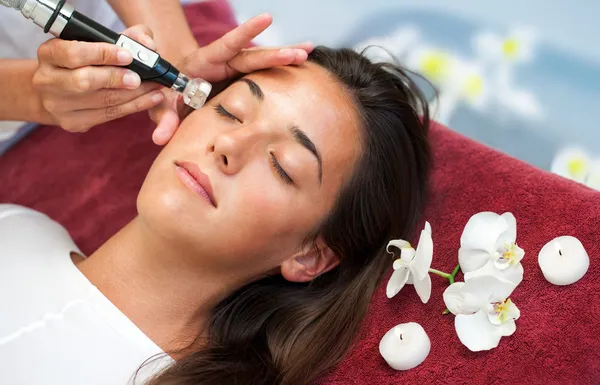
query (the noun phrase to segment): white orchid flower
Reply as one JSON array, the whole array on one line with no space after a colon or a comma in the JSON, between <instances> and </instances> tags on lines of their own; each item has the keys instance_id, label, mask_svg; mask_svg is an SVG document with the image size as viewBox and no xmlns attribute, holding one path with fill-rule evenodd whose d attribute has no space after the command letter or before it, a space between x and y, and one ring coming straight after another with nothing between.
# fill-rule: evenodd
<instances>
[{"instance_id":1,"label":"white orchid flower","mask_svg":"<svg viewBox=\"0 0 600 385\"><path fill-rule=\"evenodd\" d=\"M392 298L407 284L413 284L418 295L423 303L427 303L430 297L431 291L431 282L429 274L429 269L432 262L433 250L433 244L431 234L431 227L427 221L421 233L419 241L416 250L411 246L409 242L402 240L393 240L388 243L387 249L388 253L393 254L389 249L391 245L399 249L401 253L400 258L394 261L393 267L394 271L387 285L386 293L388 298Z\"/></svg>"},{"instance_id":2,"label":"white orchid flower","mask_svg":"<svg viewBox=\"0 0 600 385\"><path fill-rule=\"evenodd\" d=\"M453 76L454 56L451 52L431 46L425 45L421 45L412 50L407 58L407 66L411 69L424 75L429 80L437 86L441 87L449 82Z\"/></svg>"},{"instance_id":3,"label":"white orchid flower","mask_svg":"<svg viewBox=\"0 0 600 385\"><path fill-rule=\"evenodd\" d=\"M520 262L524 255L524 251L516 243L516 218L508 212L501 215L491 212L482 212L472 216L466 225L460 240L461 244L458 257L460 266L466 281L478 276L491 275L497 276L510 282L516 286L523 280L523 268Z\"/></svg>"},{"instance_id":4,"label":"white orchid flower","mask_svg":"<svg viewBox=\"0 0 600 385\"><path fill-rule=\"evenodd\" d=\"M551 172L566 178L586 185L595 189L600 189L600 157L594 158L593 155L583 148L578 146L571 145L565 147L558 151L553 160L551 166Z\"/></svg>"},{"instance_id":5,"label":"white orchid flower","mask_svg":"<svg viewBox=\"0 0 600 385\"><path fill-rule=\"evenodd\" d=\"M592 160L589 171L584 182L585 185L593 189L600 191L600 158Z\"/></svg>"},{"instance_id":6,"label":"white orchid flower","mask_svg":"<svg viewBox=\"0 0 600 385\"><path fill-rule=\"evenodd\" d=\"M510 282L494 276L478 276L464 282L457 282L448 287L443 294L444 301L448 309L455 315L455 328L460 341L471 351L489 350L498 346L500 339L504 336L510 336L515 332L516 328L515 320L519 318L520 312L514 303L508 298L516 286Z\"/></svg>"},{"instance_id":7,"label":"white orchid flower","mask_svg":"<svg viewBox=\"0 0 600 385\"><path fill-rule=\"evenodd\" d=\"M377 36L360 42L355 46L354 50L361 53L365 48L372 47L365 51L365 56L374 62L388 62L395 57L399 59L404 57L406 53L411 51L413 47L420 39L421 35L418 29L412 26L403 26L384 36ZM376 49L376 47L381 47L384 49ZM389 57L391 53L393 56Z\"/></svg>"},{"instance_id":8,"label":"white orchid flower","mask_svg":"<svg viewBox=\"0 0 600 385\"><path fill-rule=\"evenodd\" d=\"M476 109L481 110L487 106L491 95L490 89L483 66L478 61L466 58L446 50L430 46L422 45L411 52L407 59L407 64L410 69L423 75L436 86L439 92L434 110L436 120L449 124L452 115L460 103L465 102Z\"/></svg>"},{"instance_id":9,"label":"white orchid flower","mask_svg":"<svg viewBox=\"0 0 600 385\"><path fill-rule=\"evenodd\" d=\"M532 28L524 27L520 27L511 29L505 36L503 36L490 32L483 32L476 35L473 40L473 44L474 48L481 56L493 61L503 61L513 63L531 61L534 55L534 46L538 39L537 34Z\"/></svg>"}]
</instances>

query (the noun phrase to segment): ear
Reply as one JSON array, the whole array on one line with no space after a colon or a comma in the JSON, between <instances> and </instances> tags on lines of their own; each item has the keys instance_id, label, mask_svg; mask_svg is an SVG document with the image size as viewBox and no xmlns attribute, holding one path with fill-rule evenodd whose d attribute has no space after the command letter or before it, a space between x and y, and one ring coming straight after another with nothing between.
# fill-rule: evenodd
<instances>
[{"instance_id":1,"label":"ear","mask_svg":"<svg viewBox=\"0 0 600 385\"><path fill-rule=\"evenodd\" d=\"M318 250L312 248L300 252L284 261L281 266L280 270L283 277L290 282L309 282L320 275L329 271L338 265L340 260L336 254L322 241L317 241Z\"/></svg>"}]
</instances>

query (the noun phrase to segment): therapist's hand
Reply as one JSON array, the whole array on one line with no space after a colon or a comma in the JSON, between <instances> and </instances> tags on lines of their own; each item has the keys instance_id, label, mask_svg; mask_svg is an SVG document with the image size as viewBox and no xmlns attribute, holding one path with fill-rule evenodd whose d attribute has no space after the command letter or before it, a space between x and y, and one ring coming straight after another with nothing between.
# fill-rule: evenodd
<instances>
[{"instance_id":1,"label":"therapist's hand","mask_svg":"<svg viewBox=\"0 0 600 385\"><path fill-rule=\"evenodd\" d=\"M180 62L174 64L181 72L191 78L200 77L212 83L214 88L210 95L222 87L218 84L241 74L278 66L303 63L313 48L312 43L305 43L290 47L278 48L247 48L253 39L265 30L272 23L272 17L267 14L263 14L249 20L209 45L200 48ZM158 125L153 134L154 143L161 145L169 141L178 127L182 118L190 112L190 108L184 105L181 96L170 90L165 90L166 99L158 106L150 110L150 116Z\"/></svg>"},{"instance_id":2,"label":"therapist's hand","mask_svg":"<svg viewBox=\"0 0 600 385\"><path fill-rule=\"evenodd\" d=\"M39 94L43 105L54 122L70 132L84 132L93 126L137 112L144 111L161 103L165 97L158 84L149 82L140 83L140 77L134 72L122 67L131 63L133 59L129 52L114 45L106 43L91 43L53 39L41 45L38 51L39 66L33 77L34 88ZM155 50L150 29L140 25L127 29L124 34Z\"/></svg>"}]
</instances>

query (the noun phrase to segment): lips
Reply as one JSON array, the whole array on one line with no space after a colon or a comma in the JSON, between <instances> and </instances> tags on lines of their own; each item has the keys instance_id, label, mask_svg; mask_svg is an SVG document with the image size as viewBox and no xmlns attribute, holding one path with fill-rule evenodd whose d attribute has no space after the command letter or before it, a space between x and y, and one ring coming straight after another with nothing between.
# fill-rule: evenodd
<instances>
[{"instance_id":1,"label":"lips","mask_svg":"<svg viewBox=\"0 0 600 385\"><path fill-rule=\"evenodd\" d=\"M185 161L175 161L176 171L181 181L189 188L208 201L212 206L217 207L217 203L215 199L209 177L200 170L199 166L194 163Z\"/></svg>"}]
</instances>

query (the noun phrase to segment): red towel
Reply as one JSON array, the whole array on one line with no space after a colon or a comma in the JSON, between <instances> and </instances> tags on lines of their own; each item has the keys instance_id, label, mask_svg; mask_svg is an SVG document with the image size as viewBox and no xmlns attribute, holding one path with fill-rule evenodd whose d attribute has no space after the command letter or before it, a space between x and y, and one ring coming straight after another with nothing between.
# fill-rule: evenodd
<instances>
[{"instance_id":1,"label":"red towel","mask_svg":"<svg viewBox=\"0 0 600 385\"><path fill-rule=\"evenodd\" d=\"M423 306L412 287L405 287L393 300L385 297L385 281L373 298L371 308L354 348L340 365L317 384L392 384L405 383L460 384L583 384L600 383L600 339L593 332L600 323L600 269L597 264L600 253L600 193L533 168L437 125L431 134L435 157L431 200L425 217L432 225L435 252L432 267L449 272L456 265L460 234L469 217L480 211L511 212L517 217L518 231L517 243L527 251L524 260L525 278L511 297L521 311L516 333L501 340L499 347L487 352L473 353L460 344L454 329L452 315L442 316L444 280L434 275L431 301ZM143 113L97 127L85 134L69 134L54 127L41 127L0 158L0 201L20 204L42 211L66 226L84 253L89 254L131 219L135 214L135 198L150 165L160 149L151 143L151 133L154 126ZM537 264L537 254L544 243L559 235L573 235L580 239L590 255L590 269L581 281L566 287L554 286L545 281ZM389 368L378 353L379 339L394 325L410 321L419 322L432 340L431 354L421 366L406 372L397 372ZM235 26L235 21L225 0L192 5L186 11L196 35L202 43L210 42Z\"/></svg>"},{"instance_id":2,"label":"red towel","mask_svg":"<svg viewBox=\"0 0 600 385\"><path fill-rule=\"evenodd\" d=\"M388 299L384 293L389 275L375 294L361 334L354 348L344 361L318 384L486 384L600 384L600 336L595 333L600 323L600 193L532 167L439 126L431 132L435 163L432 181L432 196L424 218L431 223L434 252L432 267L450 273L457 264L461 233L470 216L482 211L512 212L517 220L517 242L525 251L523 280L510 297L521 311L515 334L509 337L503 337L498 347L487 352L471 352L459 342L454 327L454 315L440 315L445 307L442 296L448 282L432 274L432 294L428 304L422 304L412 286L405 287L395 298ZM590 266L586 275L575 284L560 287L551 284L544 279L537 261L538 252L545 243L560 235L573 235L582 242L590 257ZM403 372L390 369L379 354L379 340L394 325L411 321L421 324L431 339L431 352L423 364L411 370Z\"/></svg>"}]
</instances>

